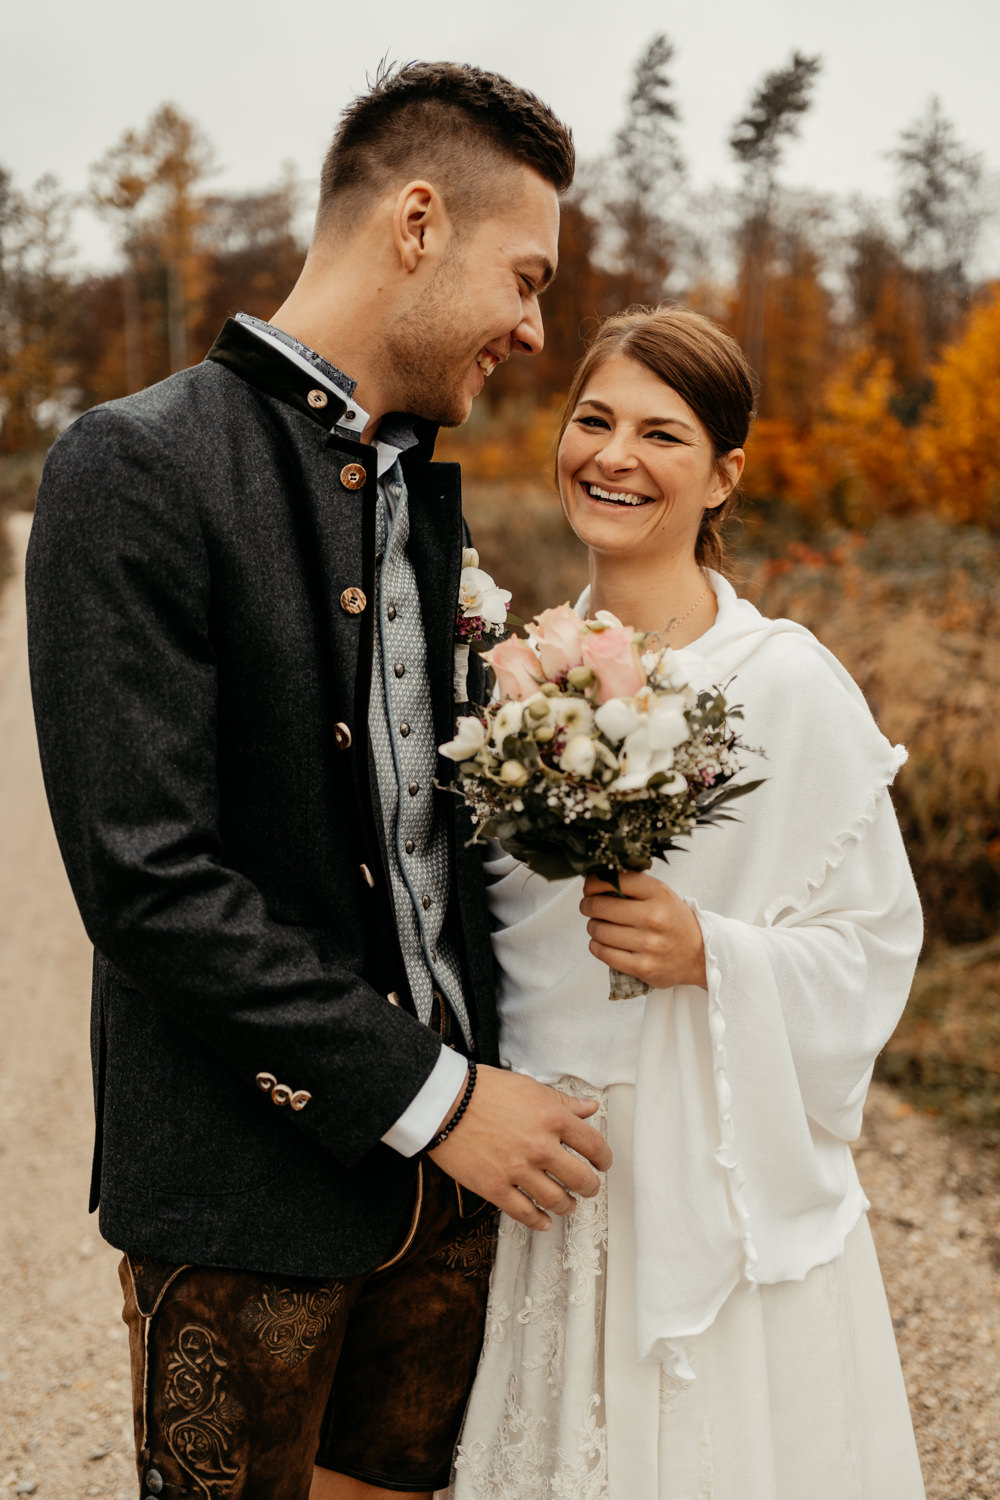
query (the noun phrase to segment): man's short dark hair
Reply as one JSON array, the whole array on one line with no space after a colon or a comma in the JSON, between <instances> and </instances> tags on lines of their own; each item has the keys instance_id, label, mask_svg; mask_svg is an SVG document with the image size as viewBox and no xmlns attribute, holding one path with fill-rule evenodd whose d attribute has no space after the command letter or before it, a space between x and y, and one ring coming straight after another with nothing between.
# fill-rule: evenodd
<instances>
[{"instance_id":1,"label":"man's short dark hair","mask_svg":"<svg viewBox=\"0 0 1000 1500\"><path fill-rule=\"evenodd\" d=\"M324 232L358 224L378 196L394 185L422 176L438 187L458 228L468 228L490 210L497 175L514 166L530 167L562 194L574 179L575 155L570 132L540 99L499 75L467 65L415 62L381 71L370 91L347 106L325 160L321 176L317 229Z\"/></svg>"}]
</instances>

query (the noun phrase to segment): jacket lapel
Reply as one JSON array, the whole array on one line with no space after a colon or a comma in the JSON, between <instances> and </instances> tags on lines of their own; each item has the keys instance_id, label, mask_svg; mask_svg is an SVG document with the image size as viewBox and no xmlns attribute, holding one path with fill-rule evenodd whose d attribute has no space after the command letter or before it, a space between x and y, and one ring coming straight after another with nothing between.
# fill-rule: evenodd
<instances>
[{"instance_id":1,"label":"jacket lapel","mask_svg":"<svg viewBox=\"0 0 1000 1500\"><path fill-rule=\"evenodd\" d=\"M454 706L453 677L455 627L461 569L462 539L460 472L457 464L428 464L417 460L405 466L410 497L410 553L418 584L426 641L434 726L438 745L454 734Z\"/></svg>"}]
</instances>

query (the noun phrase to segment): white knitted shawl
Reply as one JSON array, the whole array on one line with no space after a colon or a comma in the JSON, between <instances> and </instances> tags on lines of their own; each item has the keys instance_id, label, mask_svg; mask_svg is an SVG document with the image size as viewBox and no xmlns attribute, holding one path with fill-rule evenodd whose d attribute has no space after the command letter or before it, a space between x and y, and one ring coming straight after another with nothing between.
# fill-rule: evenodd
<instances>
[{"instance_id":1,"label":"white knitted shawl","mask_svg":"<svg viewBox=\"0 0 1000 1500\"><path fill-rule=\"evenodd\" d=\"M922 935L919 903L886 790L906 756L879 733L860 690L837 660L804 628L788 620L767 621L719 575L710 575L720 605L716 624L682 655L697 684L729 683L728 700L744 706L744 740L767 753L743 774L768 781L734 806L742 821L694 831L689 847L656 870L696 910L704 935L709 985L653 992L645 1002L607 1002L605 969L586 953L586 931L578 914L579 882L544 883L506 860L495 864L494 911L506 928L496 939L501 976L502 1051L514 1066L547 1078L571 1070L597 1084L618 1080L622 1067L634 1066L638 1354L691 1378L682 1342L707 1328L739 1280L765 1284L798 1278L836 1256L866 1205L847 1143L857 1137L871 1071L905 1004Z\"/></svg>"}]
</instances>

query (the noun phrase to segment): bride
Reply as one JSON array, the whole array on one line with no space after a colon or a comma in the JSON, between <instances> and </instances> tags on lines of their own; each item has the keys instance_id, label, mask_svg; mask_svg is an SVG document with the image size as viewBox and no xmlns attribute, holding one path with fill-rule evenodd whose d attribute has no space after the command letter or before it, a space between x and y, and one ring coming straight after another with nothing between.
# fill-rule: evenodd
<instances>
[{"instance_id":1,"label":"bride","mask_svg":"<svg viewBox=\"0 0 1000 1500\"><path fill-rule=\"evenodd\" d=\"M577 606L587 616L605 609L639 631L659 631L702 685L730 683L728 698L744 706L743 742L762 748L764 785L738 804L741 822L698 831L669 864L621 876L626 902L595 878L546 883L492 845L487 864L500 982L503 1063L600 1104L597 1117L615 1154L603 1190L541 1235L503 1216L482 1356L448 1494L459 1500L916 1500L924 1494L893 1332L849 1142L857 1137L873 1061L900 1017L921 941L921 914L887 789L905 755L882 738L854 681L807 630L787 620L765 620L723 577L721 531L740 479L753 400L751 376L740 348L712 322L680 307L622 314L605 322L576 373L562 423L556 473L570 526L590 551L590 585ZM648 997L609 1003L607 965L649 982Z\"/></svg>"}]
</instances>

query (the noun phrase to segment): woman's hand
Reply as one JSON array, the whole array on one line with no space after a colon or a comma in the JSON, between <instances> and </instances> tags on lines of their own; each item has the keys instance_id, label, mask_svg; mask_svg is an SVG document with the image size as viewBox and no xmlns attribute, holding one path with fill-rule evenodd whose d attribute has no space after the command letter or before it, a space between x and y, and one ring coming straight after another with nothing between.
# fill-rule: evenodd
<instances>
[{"instance_id":1,"label":"woman's hand","mask_svg":"<svg viewBox=\"0 0 1000 1500\"><path fill-rule=\"evenodd\" d=\"M692 910L666 885L653 874L624 870L620 876L621 893L632 899L623 900L608 883L594 876L586 877L580 910L588 919L591 953L610 967L643 980L653 989L689 984L707 988L704 945L700 926Z\"/></svg>"}]
</instances>

